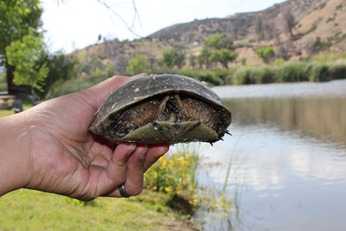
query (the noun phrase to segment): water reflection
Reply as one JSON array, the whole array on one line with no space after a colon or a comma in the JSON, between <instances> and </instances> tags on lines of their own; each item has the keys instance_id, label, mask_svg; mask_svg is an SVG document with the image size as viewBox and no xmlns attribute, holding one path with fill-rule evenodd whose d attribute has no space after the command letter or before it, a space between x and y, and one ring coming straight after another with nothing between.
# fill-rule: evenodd
<instances>
[{"instance_id":1,"label":"water reflection","mask_svg":"<svg viewBox=\"0 0 346 231\"><path fill-rule=\"evenodd\" d=\"M346 118L346 96L341 94L325 97L309 95L302 97L267 97L253 98L239 96L226 102L233 113L233 122L230 129L233 136L226 136L224 141L215 143L213 147L202 145L201 154L206 163L219 163L213 168L201 168L199 183L203 186L220 193L225 186L226 193L233 201L233 210L225 221L205 211L200 211L204 216L204 230L314 230L318 231L327 230L344 230L344 211L346 207L346 201L343 197L346 193ZM326 92L333 92L329 85L315 85L320 89L325 88ZM229 93L231 97L237 88L232 87ZM282 91L281 86L277 86L278 92ZM345 88L346 80L340 86ZM335 92L343 92L334 87ZM259 86L259 91L263 93L263 89ZM298 89L304 89L299 85Z\"/></svg>"},{"instance_id":2,"label":"water reflection","mask_svg":"<svg viewBox=\"0 0 346 231\"><path fill-rule=\"evenodd\" d=\"M278 127L282 131L290 131L297 132L302 136L310 136L318 139L321 141L330 141L338 143L346 147L346 116L346 98L332 97L325 98L313 97L305 98L287 98L269 99L265 98L259 99L239 99L225 102L232 110L235 118L233 122L239 124L242 126L246 126L252 124L266 124L270 126Z\"/></svg>"}]
</instances>

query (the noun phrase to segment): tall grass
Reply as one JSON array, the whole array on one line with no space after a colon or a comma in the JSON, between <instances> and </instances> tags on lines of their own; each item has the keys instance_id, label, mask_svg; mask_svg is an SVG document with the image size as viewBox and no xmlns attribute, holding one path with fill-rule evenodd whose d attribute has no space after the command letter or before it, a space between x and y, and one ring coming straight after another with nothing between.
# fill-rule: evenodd
<instances>
[{"instance_id":1,"label":"tall grass","mask_svg":"<svg viewBox=\"0 0 346 231\"><path fill-rule=\"evenodd\" d=\"M226 83L234 85L251 84L268 83L272 82L272 72L268 66L242 66L241 67L236 69L234 73L229 73L228 77L226 79Z\"/></svg>"},{"instance_id":2,"label":"tall grass","mask_svg":"<svg viewBox=\"0 0 346 231\"><path fill-rule=\"evenodd\" d=\"M310 62L309 69L308 78L310 82L315 82L326 81L328 78L328 69L329 69L328 65L324 63L312 62L311 64Z\"/></svg>"},{"instance_id":3,"label":"tall grass","mask_svg":"<svg viewBox=\"0 0 346 231\"><path fill-rule=\"evenodd\" d=\"M299 61L257 66L245 66L237 67L234 72L230 72L226 79L226 84L233 85L252 84L273 83L296 82L310 81L311 82L320 82L338 79L346 79L346 59L338 59L340 60L324 61Z\"/></svg>"},{"instance_id":4,"label":"tall grass","mask_svg":"<svg viewBox=\"0 0 346 231\"><path fill-rule=\"evenodd\" d=\"M274 82L280 83L289 82L297 82L308 81L307 74L307 66L305 63L301 62L293 62L289 63L277 66L274 67L272 73L273 71L273 78Z\"/></svg>"},{"instance_id":5,"label":"tall grass","mask_svg":"<svg viewBox=\"0 0 346 231\"><path fill-rule=\"evenodd\" d=\"M214 71L208 70L180 70L182 71L178 71L177 74L188 76L196 79L200 81L204 81L207 82L212 85L221 85L225 84L225 80L228 75L229 71L230 70L212 70Z\"/></svg>"}]
</instances>

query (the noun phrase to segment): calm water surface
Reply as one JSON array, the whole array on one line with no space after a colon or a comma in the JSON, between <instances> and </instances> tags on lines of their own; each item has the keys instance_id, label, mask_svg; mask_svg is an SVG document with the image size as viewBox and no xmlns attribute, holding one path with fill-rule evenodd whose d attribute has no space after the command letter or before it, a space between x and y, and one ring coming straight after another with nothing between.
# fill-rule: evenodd
<instances>
[{"instance_id":1,"label":"calm water surface","mask_svg":"<svg viewBox=\"0 0 346 231\"><path fill-rule=\"evenodd\" d=\"M232 136L226 136L224 141L215 143L213 147L207 144L201 146L200 152L203 157L204 163L200 170L199 178L200 185L215 191L217 196L225 192L228 198L232 200L231 211L208 212L202 209L197 213L196 219L202 221L204 230L246 230L305 231L346 230L346 80L323 83L301 83L218 87L214 89L225 101L233 113L233 122L230 128Z\"/></svg>"}]
</instances>

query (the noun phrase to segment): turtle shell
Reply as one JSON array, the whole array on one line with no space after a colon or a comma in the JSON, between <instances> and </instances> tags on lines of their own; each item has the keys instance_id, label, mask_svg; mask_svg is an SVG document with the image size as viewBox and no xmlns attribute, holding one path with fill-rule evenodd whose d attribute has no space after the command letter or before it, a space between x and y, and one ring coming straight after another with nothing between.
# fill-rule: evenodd
<instances>
[{"instance_id":1,"label":"turtle shell","mask_svg":"<svg viewBox=\"0 0 346 231\"><path fill-rule=\"evenodd\" d=\"M223 104L220 98L215 93L200 82L194 79L185 76L165 74L163 75L153 75L147 76L133 80L123 85L110 94L97 111L95 120L89 128L94 134L102 136L112 142L118 143L123 142L131 142L149 144L165 143L170 144L185 142L200 141L208 142L212 143L222 138L231 122L231 113Z\"/></svg>"}]
</instances>

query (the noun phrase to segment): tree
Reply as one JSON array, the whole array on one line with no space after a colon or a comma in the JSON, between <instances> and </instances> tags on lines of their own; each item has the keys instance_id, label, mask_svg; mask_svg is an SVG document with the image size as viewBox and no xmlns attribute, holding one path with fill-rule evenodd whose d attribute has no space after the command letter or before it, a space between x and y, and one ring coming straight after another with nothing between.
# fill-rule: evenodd
<instances>
[{"instance_id":1,"label":"tree","mask_svg":"<svg viewBox=\"0 0 346 231\"><path fill-rule=\"evenodd\" d=\"M227 38L225 34L223 33L219 33L221 34L215 34L210 36L205 39L204 44L207 47L215 49L224 49L222 48L228 49L232 49L233 47L233 42L231 39Z\"/></svg>"},{"instance_id":2,"label":"tree","mask_svg":"<svg viewBox=\"0 0 346 231\"><path fill-rule=\"evenodd\" d=\"M268 46L262 46L264 47L260 47L256 49L255 48L255 52L265 63L269 63L270 60L275 56L275 52L273 48L274 47Z\"/></svg>"},{"instance_id":3,"label":"tree","mask_svg":"<svg viewBox=\"0 0 346 231\"><path fill-rule=\"evenodd\" d=\"M205 46L202 49L201 53L197 56L197 59L200 67L201 69L203 67L203 63L206 67L206 69L209 69L210 62L209 58L211 54L211 49Z\"/></svg>"},{"instance_id":4,"label":"tree","mask_svg":"<svg viewBox=\"0 0 346 231\"><path fill-rule=\"evenodd\" d=\"M210 62L220 62L223 67L227 69L228 69L228 62L234 61L236 58L236 54L232 51L233 49L233 42L231 39L227 38L225 34L215 34L210 36L205 39L204 45L200 54L198 57L199 62L204 62L208 69L209 63Z\"/></svg>"},{"instance_id":5,"label":"tree","mask_svg":"<svg viewBox=\"0 0 346 231\"><path fill-rule=\"evenodd\" d=\"M224 48L220 49L219 49L212 52L209 58L210 61L213 62L220 62L224 68L228 69L228 62L234 61L236 59L237 55L232 51L228 49Z\"/></svg>"},{"instance_id":6,"label":"tree","mask_svg":"<svg viewBox=\"0 0 346 231\"><path fill-rule=\"evenodd\" d=\"M25 85L31 87L31 94L37 96L37 92L43 92L44 88L45 80L48 74L49 70L47 66L47 62L45 61L46 53L44 48L43 37L42 35L37 35L32 28L27 35L26 35L20 40L15 41L6 47L6 51L7 63L15 68L14 73L14 77L13 82L17 85Z\"/></svg>"},{"instance_id":7,"label":"tree","mask_svg":"<svg viewBox=\"0 0 346 231\"><path fill-rule=\"evenodd\" d=\"M163 59L162 59L164 66L169 67L167 68L172 68L175 66L176 66L180 69L183 65L185 60L185 56L184 52L180 49L175 49L173 50L167 51L163 53Z\"/></svg>"},{"instance_id":8,"label":"tree","mask_svg":"<svg viewBox=\"0 0 346 231\"><path fill-rule=\"evenodd\" d=\"M77 64L78 64L77 60L75 56L68 56L64 55L62 51L59 51L52 54L49 54L46 58L49 71L47 78L45 80L44 92L41 97L46 96L46 95L49 91L51 86L56 82L60 80L65 81L76 77L77 75Z\"/></svg>"},{"instance_id":9,"label":"tree","mask_svg":"<svg viewBox=\"0 0 346 231\"><path fill-rule=\"evenodd\" d=\"M127 74L132 75L139 74L137 73L147 72L149 68L148 58L146 55L140 54L129 60L128 64L126 68Z\"/></svg>"},{"instance_id":10,"label":"tree","mask_svg":"<svg viewBox=\"0 0 346 231\"><path fill-rule=\"evenodd\" d=\"M33 30L38 33L38 29L42 26L41 17L43 10L40 4L40 0L1 0L0 5L0 65L5 66L6 70L6 76L9 94L15 94L16 92L15 86L13 82L15 66L11 65L7 62L6 47L10 45L13 41L21 40L24 36L29 34L29 30Z\"/></svg>"},{"instance_id":11,"label":"tree","mask_svg":"<svg viewBox=\"0 0 346 231\"><path fill-rule=\"evenodd\" d=\"M192 55L189 56L189 61L192 69L195 69L196 65L196 61L197 57L196 56L192 54Z\"/></svg>"}]
</instances>

